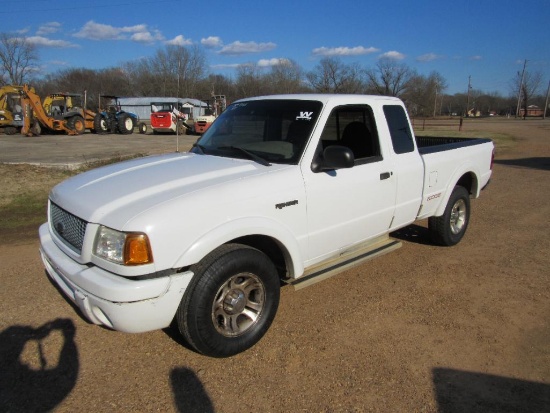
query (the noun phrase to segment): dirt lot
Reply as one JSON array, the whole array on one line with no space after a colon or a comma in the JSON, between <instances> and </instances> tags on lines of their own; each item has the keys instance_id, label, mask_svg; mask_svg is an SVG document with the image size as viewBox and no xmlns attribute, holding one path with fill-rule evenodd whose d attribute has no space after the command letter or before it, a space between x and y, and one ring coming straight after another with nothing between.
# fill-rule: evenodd
<instances>
[{"instance_id":1,"label":"dirt lot","mask_svg":"<svg viewBox=\"0 0 550 413\"><path fill-rule=\"evenodd\" d=\"M404 241L401 249L299 292L284 286L277 316L266 336L253 349L229 359L208 359L185 348L171 330L132 335L111 331L86 323L48 281L40 261L36 236L20 237L16 245L0 242L0 271L2 282L0 297L0 412L31 411L88 412L134 411L227 412L550 412L550 230L550 120L468 122L465 129L490 130L515 136L515 144L498 150L492 183L473 204L469 231L458 247L446 248L430 245L423 221L394 235ZM3 191L15 191L41 179L44 185L51 184L42 170L22 167L14 168L15 178L4 167L0 176Z\"/></svg>"}]
</instances>

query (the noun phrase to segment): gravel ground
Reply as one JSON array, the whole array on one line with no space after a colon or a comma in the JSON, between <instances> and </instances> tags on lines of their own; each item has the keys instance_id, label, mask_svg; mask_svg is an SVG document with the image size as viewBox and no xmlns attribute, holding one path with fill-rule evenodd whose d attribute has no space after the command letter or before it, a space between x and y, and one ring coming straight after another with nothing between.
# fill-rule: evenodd
<instances>
[{"instance_id":1,"label":"gravel ground","mask_svg":"<svg viewBox=\"0 0 550 413\"><path fill-rule=\"evenodd\" d=\"M291 287L282 288L279 311L267 335L251 350L228 359L210 359L188 350L171 329L133 335L108 330L85 322L48 281L39 258L37 237L22 236L14 243L0 242L0 272L3 284L0 294L0 412L54 411L59 412L157 412L444 412L550 412L550 273L549 246L550 186L550 121L503 120L468 123L466 127L509 134L516 137L516 144L497 153L492 182L479 199L473 201L469 231L459 245L448 249L430 244L423 221L393 234L404 242L401 249L298 292ZM11 172L4 166L0 171L1 191L14 191L13 185L50 184L40 169Z\"/></svg>"}]
</instances>

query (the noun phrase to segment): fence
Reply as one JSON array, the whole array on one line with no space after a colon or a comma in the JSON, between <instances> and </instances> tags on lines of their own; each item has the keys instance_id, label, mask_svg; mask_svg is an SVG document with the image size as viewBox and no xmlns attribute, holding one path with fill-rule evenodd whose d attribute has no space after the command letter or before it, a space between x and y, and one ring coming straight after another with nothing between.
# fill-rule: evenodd
<instances>
[{"instance_id":1,"label":"fence","mask_svg":"<svg viewBox=\"0 0 550 413\"><path fill-rule=\"evenodd\" d=\"M425 119L427 118L419 119L412 119L412 124L413 128L424 131L427 128L445 128L452 129L456 128L460 131L462 130L463 120L462 116L458 119L454 119L454 118L442 120L432 119Z\"/></svg>"}]
</instances>

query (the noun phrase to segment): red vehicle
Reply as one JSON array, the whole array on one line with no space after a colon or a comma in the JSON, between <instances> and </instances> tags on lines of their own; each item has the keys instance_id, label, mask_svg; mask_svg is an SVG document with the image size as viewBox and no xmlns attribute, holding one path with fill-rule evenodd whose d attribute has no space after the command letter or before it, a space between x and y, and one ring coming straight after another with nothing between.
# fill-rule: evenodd
<instances>
[{"instance_id":1,"label":"red vehicle","mask_svg":"<svg viewBox=\"0 0 550 413\"><path fill-rule=\"evenodd\" d=\"M189 117L188 108L176 107L177 103L173 102L151 102L151 113L150 117L153 133L179 133L182 131L182 127L189 129L186 123Z\"/></svg>"},{"instance_id":2,"label":"red vehicle","mask_svg":"<svg viewBox=\"0 0 550 413\"><path fill-rule=\"evenodd\" d=\"M217 117L219 115L225 110L227 104L226 101L226 97L223 95L212 95L212 105L207 99L208 106L203 116L199 116L195 121L194 125L194 129L195 133L199 134L203 134L207 130Z\"/></svg>"}]
</instances>

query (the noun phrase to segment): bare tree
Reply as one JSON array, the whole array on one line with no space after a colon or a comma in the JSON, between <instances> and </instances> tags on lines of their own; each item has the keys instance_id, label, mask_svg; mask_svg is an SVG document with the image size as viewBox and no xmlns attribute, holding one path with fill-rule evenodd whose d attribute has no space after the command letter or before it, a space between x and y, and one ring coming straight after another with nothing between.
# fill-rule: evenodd
<instances>
[{"instance_id":1,"label":"bare tree","mask_svg":"<svg viewBox=\"0 0 550 413\"><path fill-rule=\"evenodd\" d=\"M212 92L217 95L225 95L228 99L227 103L229 104L235 97L237 95L235 85L231 78L225 76L220 74L211 74L199 82L195 96L188 96L199 99L205 99L211 96Z\"/></svg>"},{"instance_id":2,"label":"bare tree","mask_svg":"<svg viewBox=\"0 0 550 413\"><path fill-rule=\"evenodd\" d=\"M368 79L368 87L375 93L382 95L399 97L404 93L409 85L409 81L416 75L415 71L410 68L406 65L398 62L394 59L384 58L379 60L374 69L370 69L366 71Z\"/></svg>"},{"instance_id":3,"label":"bare tree","mask_svg":"<svg viewBox=\"0 0 550 413\"><path fill-rule=\"evenodd\" d=\"M197 47L188 47L170 45L158 50L153 57L125 63L124 68L132 80L132 84L136 94L144 96L157 96L188 97L197 95L199 85L207 73L206 59L203 50Z\"/></svg>"},{"instance_id":4,"label":"bare tree","mask_svg":"<svg viewBox=\"0 0 550 413\"><path fill-rule=\"evenodd\" d=\"M306 74L306 78L314 90L321 93L361 93L365 90L364 71L356 64L347 65L337 58L331 58L327 57L322 59L318 65L311 71Z\"/></svg>"},{"instance_id":5,"label":"bare tree","mask_svg":"<svg viewBox=\"0 0 550 413\"><path fill-rule=\"evenodd\" d=\"M17 37L13 37L7 33L0 33L0 63L2 66L2 73L0 73L0 84L10 84L21 85L29 81L30 75L36 68L38 60L38 56L35 45L28 42L25 38Z\"/></svg>"},{"instance_id":6,"label":"bare tree","mask_svg":"<svg viewBox=\"0 0 550 413\"><path fill-rule=\"evenodd\" d=\"M522 77L522 74L518 72L514 78L510 82L510 89L512 93L517 95L518 91L520 95L519 98L523 111L524 120L528 112L529 101L538 93L541 86L543 77L542 73L525 71Z\"/></svg>"},{"instance_id":7,"label":"bare tree","mask_svg":"<svg viewBox=\"0 0 550 413\"><path fill-rule=\"evenodd\" d=\"M236 77L235 86L237 94L236 98L240 98L263 95L268 93L267 89L261 69L257 64L250 63L248 64L240 65L236 71Z\"/></svg>"},{"instance_id":8,"label":"bare tree","mask_svg":"<svg viewBox=\"0 0 550 413\"><path fill-rule=\"evenodd\" d=\"M297 93L305 90L302 80L302 68L295 62L291 60L282 59L279 64L272 67L270 73L266 75L266 82L270 87L269 93L281 94L284 93Z\"/></svg>"},{"instance_id":9,"label":"bare tree","mask_svg":"<svg viewBox=\"0 0 550 413\"><path fill-rule=\"evenodd\" d=\"M72 93L79 93L86 96L86 106L91 109L97 109L100 105L100 95L134 96L134 91L131 81L131 77L127 71L119 67L113 67L99 70L95 70L84 68L76 68L61 70L57 72L45 75L43 78L33 81L33 85L40 96L43 97L51 93L67 92Z\"/></svg>"},{"instance_id":10,"label":"bare tree","mask_svg":"<svg viewBox=\"0 0 550 413\"><path fill-rule=\"evenodd\" d=\"M437 72L433 72L428 76L420 75L416 73L409 78L401 96L407 107L411 116L433 116L441 106L442 93L447 87L447 81Z\"/></svg>"},{"instance_id":11,"label":"bare tree","mask_svg":"<svg viewBox=\"0 0 550 413\"><path fill-rule=\"evenodd\" d=\"M124 69L132 80L132 88L135 96L158 96L160 91L165 91L163 84L164 80L153 70L152 59L146 58L127 62L122 65Z\"/></svg>"}]
</instances>

